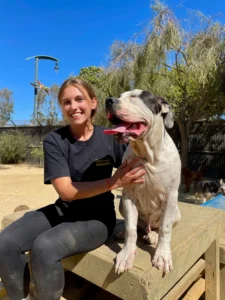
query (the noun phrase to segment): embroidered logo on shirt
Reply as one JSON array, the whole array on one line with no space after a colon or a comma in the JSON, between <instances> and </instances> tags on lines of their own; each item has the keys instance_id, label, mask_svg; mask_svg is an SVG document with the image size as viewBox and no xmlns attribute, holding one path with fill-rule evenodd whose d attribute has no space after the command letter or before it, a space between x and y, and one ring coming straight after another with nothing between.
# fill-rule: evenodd
<instances>
[{"instance_id":1,"label":"embroidered logo on shirt","mask_svg":"<svg viewBox=\"0 0 225 300\"><path fill-rule=\"evenodd\" d=\"M101 166L110 165L111 164L110 159L96 159L96 166Z\"/></svg>"}]
</instances>

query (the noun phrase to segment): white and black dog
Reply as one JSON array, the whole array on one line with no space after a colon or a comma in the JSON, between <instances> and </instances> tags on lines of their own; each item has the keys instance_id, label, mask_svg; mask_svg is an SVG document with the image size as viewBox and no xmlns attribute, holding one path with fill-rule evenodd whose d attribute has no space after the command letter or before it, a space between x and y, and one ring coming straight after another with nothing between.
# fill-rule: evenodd
<instances>
[{"instance_id":1,"label":"white and black dog","mask_svg":"<svg viewBox=\"0 0 225 300\"><path fill-rule=\"evenodd\" d=\"M213 197L218 193L222 193L224 196L225 192L225 184L222 179L219 180L215 181L201 181L197 182L197 184L195 188L195 204L199 203L198 202L198 200L199 198L201 202L204 203Z\"/></svg>"},{"instance_id":2,"label":"white and black dog","mask_svg":"<svg viewBox=\"0 0 225 300\"><path fill-rule=\"evenodd\" d=\"M174 123L172 111L170 106L163 98L155 96L149 92L135 89L124 93L118 98L110 98L106 99L106 110L109 121L116 126L115 129L105 130L105 134L112 134L121 142L125 143L130 142L123 159L129 160L136 156L140 158L140 163L144 165L146 171L144 183L131 185L123 189L122 198L120 206L120 210L125 219L125 243L123 248L117 256L116 261L116 272L121 273L132 268L136 251L137 231L137 225L139 220L144 225L146 233L144 237L150 244L157 244L156 250L152 261L154 266L162 270L166 273L172 270L172 261L170 243L171 239L172 227L179 221L181 217L177 201L181 170L181 164L179 154L175 145L165 128L171 128Z\"/></svg>"}]
</instances>

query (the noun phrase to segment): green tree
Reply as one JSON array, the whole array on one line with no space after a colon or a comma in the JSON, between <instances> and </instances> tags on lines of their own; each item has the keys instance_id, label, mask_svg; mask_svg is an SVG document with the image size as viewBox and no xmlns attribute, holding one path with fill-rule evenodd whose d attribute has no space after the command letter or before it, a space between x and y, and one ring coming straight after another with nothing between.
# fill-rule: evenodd
<instances>
[{"instance_id":1,"label":"green tree","mask_svg":"<svg viewBox=\"0 0 225 300\"><path fill-rule=\"evenodd\" d=\"M225 25L205 16L199 12L192 12L187 19L188 23L180 24L171 10L160 2L156 1L152 8L154 17L142 31L143 42L139 43L135 42L129 42L125 45L117 42L113 45L115 55L111 56L111 60L108 69L110 73L110 80L114 85L114 89L120 91L122 86L125 90L128 86L147 90L166 98L172 106L177 124L181 135L181 158L183 167L188 165L188 153L190 132L194 121L201 119L208 119L216 116L220 116L224 113L225 103ZM186 26L186 24L191 24L190 19L195 17L194 27ZM119 76L119 81L113 80Z\"/></svg>"},{"instance_id":2,"label":"green tree","mask_svg":"<svg viewBox=\"0 0 225 300\"><path fill-rule=\"evenodd\" d=\"M6 88L2 88L4 89L0 90L0 126L5 126L5 124L9 121L12 114L14 110L14 101L12 97L13 92L10 90Z\"/></svg>"},{"instance_id":3,"label":"green tree","mask_svg":"<svg viewBox=\"0 0 225 300\"><path fill-rule=\"evenodd\" d=\"M79 77L90 83L94 90L96 94L98 101L98 109L94 119L94 122L99 125L104 126L109 126L109 123L106 117L105 110L105 99L109 96L108 87L106 83L106 76L105 69L100 67L92 66L89 67L81 68L78 77Z\"/></svg>"}]
</instances>

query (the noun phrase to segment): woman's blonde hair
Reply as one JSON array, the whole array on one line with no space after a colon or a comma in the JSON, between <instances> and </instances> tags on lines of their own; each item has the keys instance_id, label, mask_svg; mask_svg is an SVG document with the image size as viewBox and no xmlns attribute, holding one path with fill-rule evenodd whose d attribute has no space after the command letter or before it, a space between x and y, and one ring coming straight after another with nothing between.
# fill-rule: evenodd
<instances>
[{"instance_id":1,"label":"woman's blonde hair","mask_svg":"<svg viewBox=\"0 0 225 300\"><path fill-rule=\"evenodd\" d=\"M80 90L80 91L84 96L87 101L91 102L92 99L97 97L91 85L82 79L77 77L73 77L75 78L70 78L64 81L59 90L58 96L58 100L59 106L62 96L62 95L66 87L67 88L69 86L73 86ZM96 109L93 109L91 115L92 118L95 115L96 111Z\"/></svg>"}]
</instances>

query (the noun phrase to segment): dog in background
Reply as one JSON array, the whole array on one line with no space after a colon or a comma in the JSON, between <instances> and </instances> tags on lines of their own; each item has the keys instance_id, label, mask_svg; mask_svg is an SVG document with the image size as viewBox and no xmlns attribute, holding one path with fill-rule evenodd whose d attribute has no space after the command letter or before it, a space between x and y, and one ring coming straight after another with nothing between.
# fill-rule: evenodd
<instances>
[{"instance_id":1,"label":"dog in background","mask_svg":"<svg viewBox=\"0 0 225 300\"><path fill-rule=\"evenodd\" d=\"M194 189L195 189L198 182L203 180L203 177L206 171L205 167L197 171L193 171L190 169L186 167L183 167L182 170L183 182L185 186L185 191L183 192L188 193L190 190L191 184L194 180Z\"/></svg>"},{"instance_id":2,"label":"dog in background","mask_svg":"<svg viewBox=\"0 0 225 300\"><path fill-rule=\"evenodd\" d=\"M199 181L196 186L195 189L195 204L199 203L198 202L198 199L200 199L202 203L204 203L213 197L218 193L222 193L224 196L225 192L225 184L223 181L223 179L221 179L217 181Z\"/></svg>"}]
</instances>

